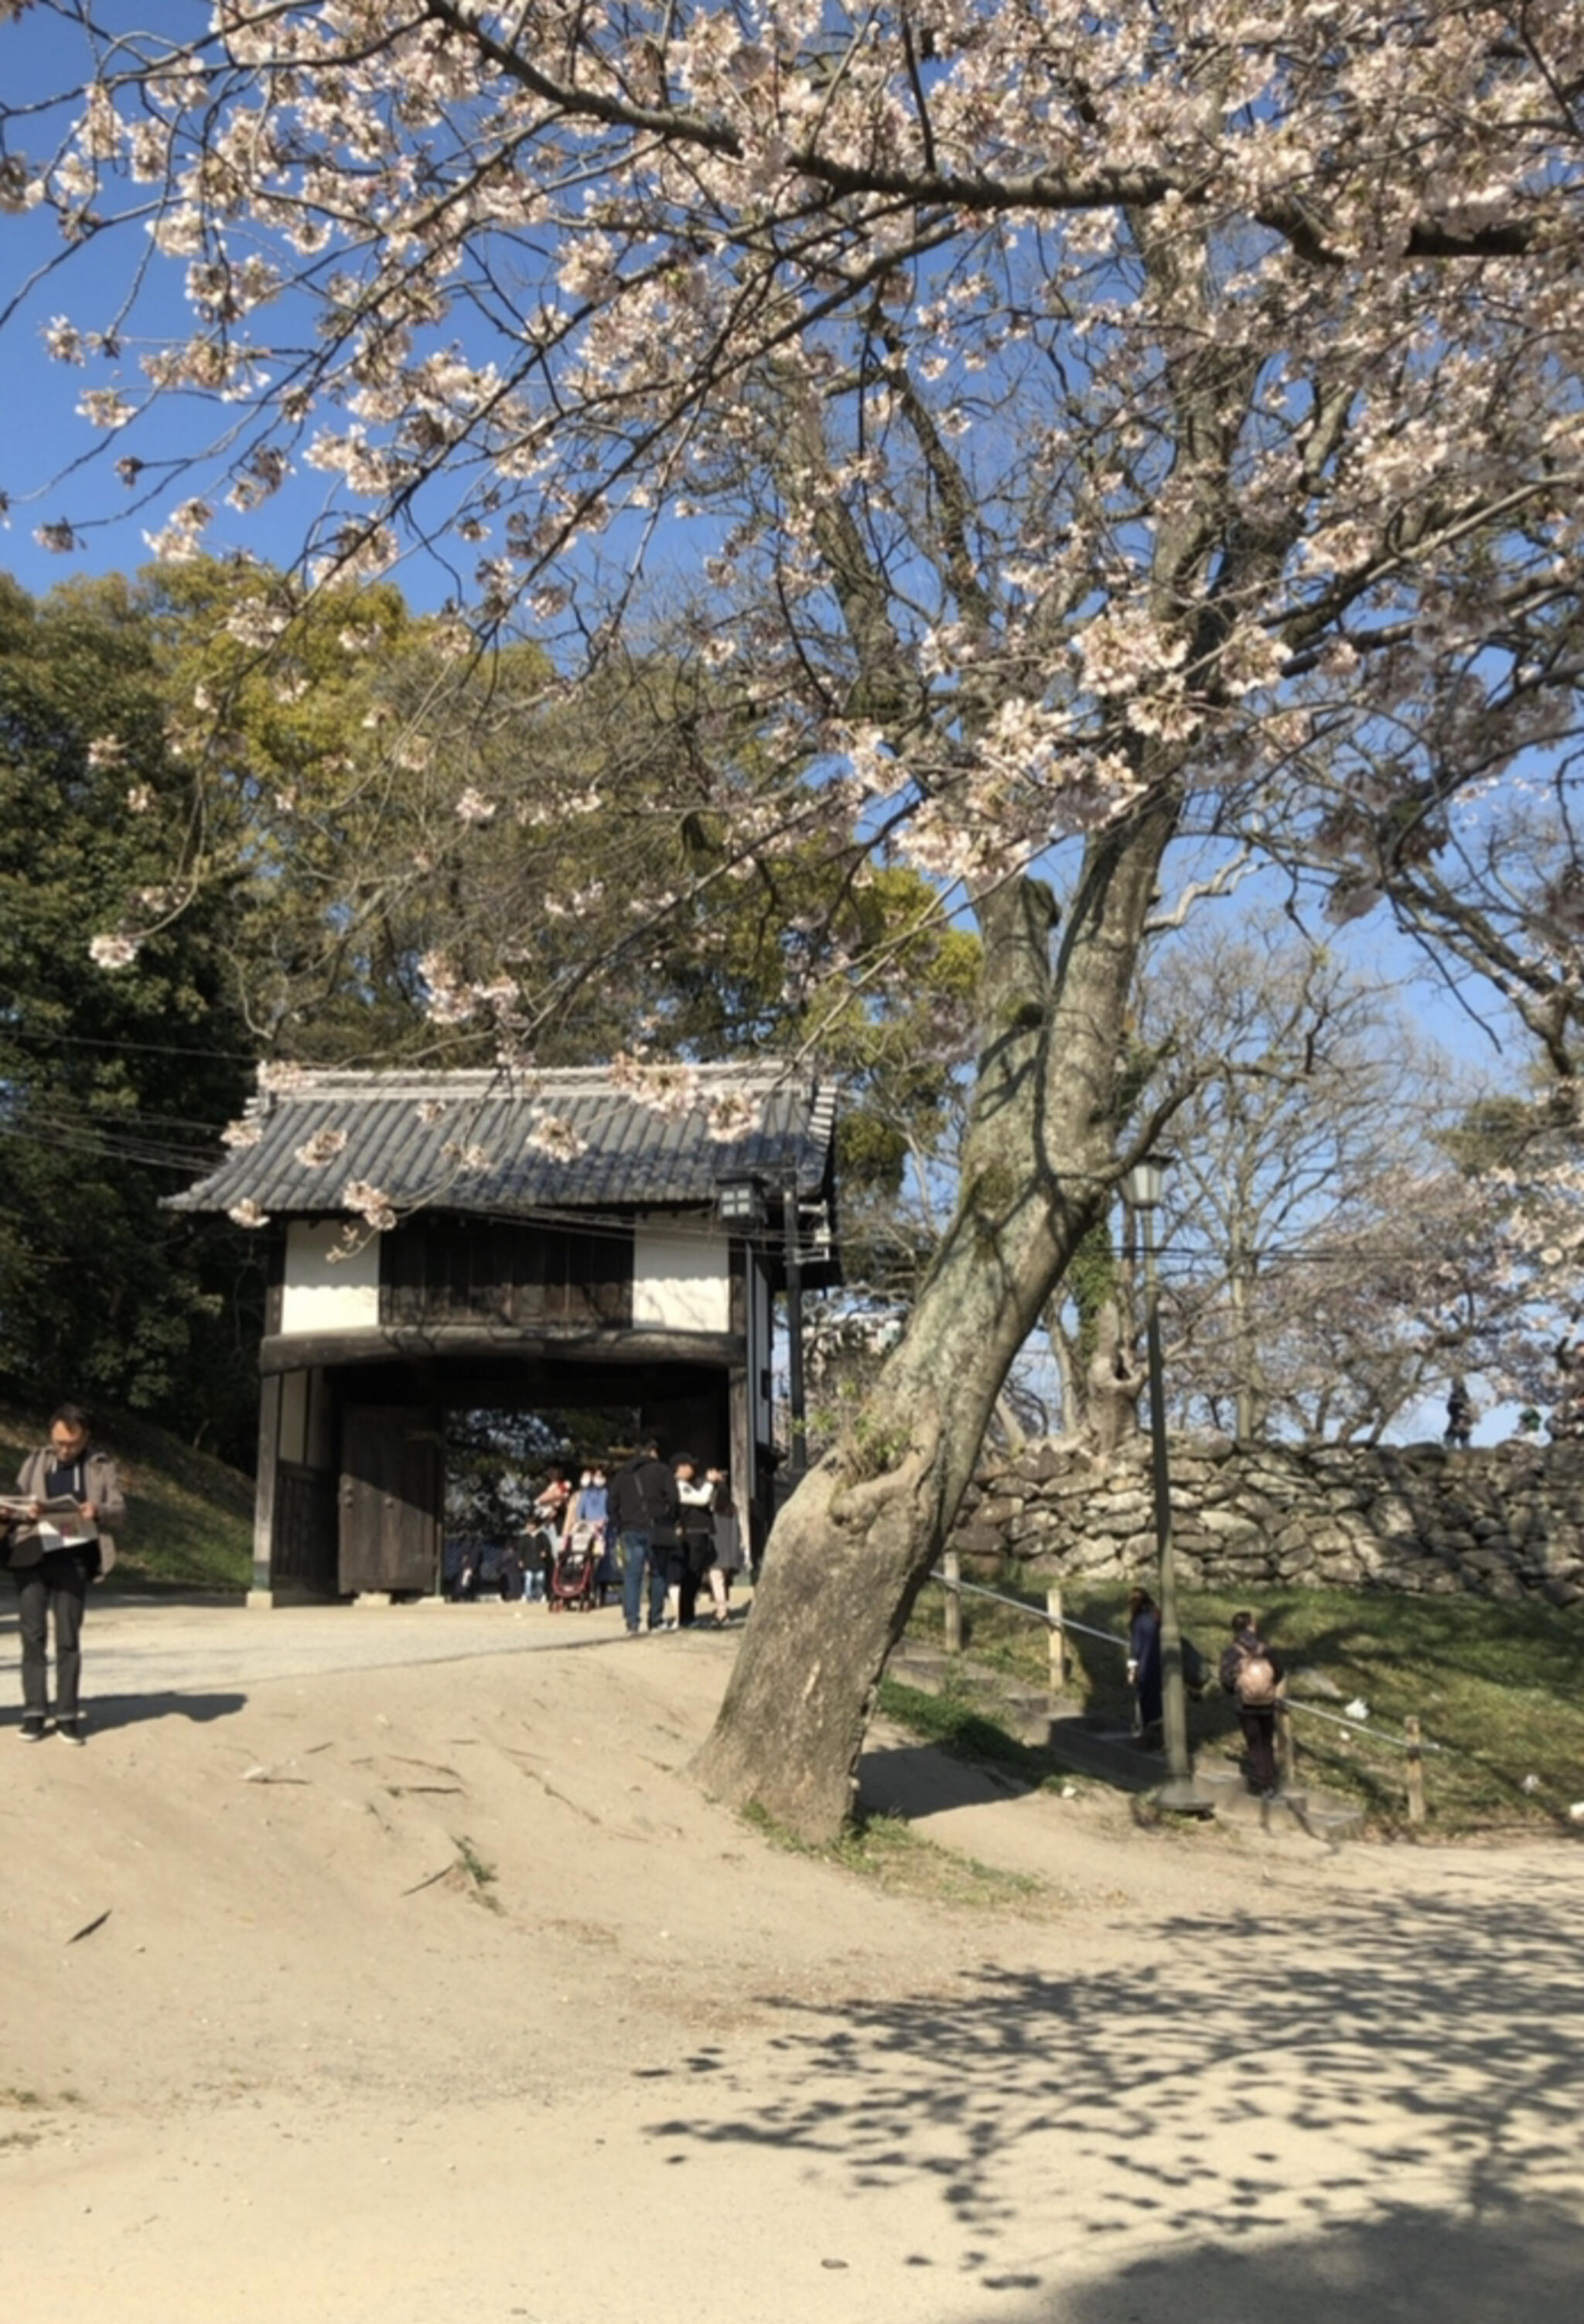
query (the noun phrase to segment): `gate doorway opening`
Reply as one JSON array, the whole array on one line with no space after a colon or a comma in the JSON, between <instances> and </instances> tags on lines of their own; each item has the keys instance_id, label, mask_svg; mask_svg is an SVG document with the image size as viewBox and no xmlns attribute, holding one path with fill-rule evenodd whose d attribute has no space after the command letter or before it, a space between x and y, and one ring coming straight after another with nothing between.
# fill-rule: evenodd
<instances>
[{"instance_id":1,"label":"gate doorway opening","mask_svg":"<svg viewBox=\"0 0 1584 2324\"><path fill-rule=\"evenodd\" d=\"M635 1407L519 1410L474 1407L451 1412L447 1417L443 1549L439 1587L447 1599L535 1596L543 1572L541 1508L557 1477L573 1491L585 1473L606 1471L632 1445L641 1420Z\"/></svg>"}]
</instances>

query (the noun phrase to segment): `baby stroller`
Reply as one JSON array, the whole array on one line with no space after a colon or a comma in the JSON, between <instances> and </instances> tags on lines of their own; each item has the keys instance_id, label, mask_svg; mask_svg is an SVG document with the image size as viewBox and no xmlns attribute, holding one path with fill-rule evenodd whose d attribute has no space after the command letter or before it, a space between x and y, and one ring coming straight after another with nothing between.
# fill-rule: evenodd
<instances>
[{"instance_id":1,"label":"baby stroller","mask_svg":"<svg viewBox=\"0 0 1584 2324\"><path fill-rule=\"evenodd\" d=\"M584 1609L603 1602L599 1576L603 1550L603 1528L595 1523L576 1523L566 1533L550 1567L547 1597L548 1610Z\"/></svg>"}]
</instances>

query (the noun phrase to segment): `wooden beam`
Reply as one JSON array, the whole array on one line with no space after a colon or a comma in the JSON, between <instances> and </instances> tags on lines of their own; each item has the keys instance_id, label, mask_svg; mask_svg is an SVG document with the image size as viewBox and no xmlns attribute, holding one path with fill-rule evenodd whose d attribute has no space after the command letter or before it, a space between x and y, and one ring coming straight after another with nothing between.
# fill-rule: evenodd
<instances>
[{"instance_id":1,"label":"wooden beam","mask_svg":"<svg viewBox=\"0 0 1584 2324\"><path fill-rule=\"evenodd\" d=\"M260 1345L260 1373L268 1376L292 1370L484 1356L493 1360L548 1360L568 1364L673 1362L729 1367L745 1361L744 1342L736 1335L655 1329L547 1330L520 1331L476 1324L370 1327L345 1331L267 1336Z\"/></svg>"},{"instance_id":2,"label":"wooden beam","mask_svg":"<svg viewBox=\"0 0 1584 2324\"><path fill-rule=\"evenodd\" d=\"M248 1605L267 1608L272 1605L272 1561L284 1385L279 1375L266 1377L261 1381L260 1418L253 1529L252 1585L248 1597Z\"/></svg>"}]
</instances>

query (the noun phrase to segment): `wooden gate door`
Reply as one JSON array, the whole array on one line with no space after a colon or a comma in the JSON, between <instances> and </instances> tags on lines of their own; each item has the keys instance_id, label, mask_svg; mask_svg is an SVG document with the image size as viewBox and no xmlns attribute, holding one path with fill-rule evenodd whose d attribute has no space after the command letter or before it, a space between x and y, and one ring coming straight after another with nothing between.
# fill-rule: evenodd
<instances>
[{"instance_id":1,"label":"wooden gate door","mask_svg":"<svg viewBox=\"0 0 1584 2324\"><path fill-rule=\"evenodd\" d=\"M390 1591L428 1593L436 1588L439 1568L444 1480L443 1433L439 1413L416 1407L348 1406L344 1414L342 1473L340 1478L338 1585L342 1592Z\"/></svg>"}]
</instances>

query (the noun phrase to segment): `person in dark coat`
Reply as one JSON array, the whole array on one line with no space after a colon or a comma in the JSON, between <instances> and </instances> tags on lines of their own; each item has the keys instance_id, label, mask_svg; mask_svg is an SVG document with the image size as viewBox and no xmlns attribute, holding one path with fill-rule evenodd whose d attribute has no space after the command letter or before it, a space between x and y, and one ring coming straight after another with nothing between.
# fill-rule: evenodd
<instances>
[{"instance_id":1,"label":"person in dark coat","mask_svg":"<svg viewBox=\"0 0 1584 2324\"><path fill-rule=\"evenodd\" d=\"M677 1453L673 1462L680 1507L680 1551L673 1563L675 1599L668 1585L668 1614L674 1614L681 1627L692 1627L695 1619L699 1588L714 1563L715 1549L714 1514L715 1493L714 1480L701 1475L698 1464L689 1453Z\"/></svg>"},{"instance_id":2,"label":"person in dark coat","mask_svg":"<svg viewBox=\"0 0 1584 2324\"><path fill-rule=\"evenodd\" d=\"M1275 1794L1275 1725L1283 1666L1260 1636L1256 1614L1245 1609L1233 1617L1231 1640L1222 1654L1219 1673L1221 1687L1235 1701L1246 1746L1248 1788L1267 1799Z\"/></svg>"},{"instance_id":3,"label":"person in dark coat","mask_svg":"<svg viewBox=\"0 0 1584 2324\"><path fill-rule=\"evenodd\" d=\"M1443 1440L1449 1447L1467 1449L1470 1443L1474 1416L1473 1403L1461 1375L1453 1378L1446 1406L1448 1420Z\"/></svg>"},{"instance_id":4,"label":"person in dark coat","mask_svg":"<svg viewBox=\"0 0 1584 2324\"><path fill-rule=\"evenodd\" d=\"M674 1473L659 1458L658 1443L650 1438L616 1468L609 1481L609 1507L622 1560L624 1618L628 1636L640 1633L645 1572L649 1578L649 1630L662 1628L668 1563L679 1548L679 1502Z\"/></svg>"},{"instance_id":5,"label":"person in dark coat","mask_svg":"<svg viewBox=\"0 0 1584 2324\"><path fill-rule=\"evenodd\" d=\"M706 1480L714 1489L712 1520L714 1534L714 1559L707 1575L712 1598L714 1623L719 1628L727 1628L731 1618L730 1600L733 1577L743 1569L744 1557L742 1528L732 1496L727 1472L719 1469L706 1471Z\"/></svg>"},{"instance_id":6,"label":"person in dark coat","mask_svg":"<svg viewBox=\"0 0 1584 2324\"><path fill-rule=\"evenodd\" d=\"M1162 1657L1159 1613L1152 1596L1143 1588L1134 1588L1128 1600L1128 1675L1136 1693L1136 1732L1146 1740L1161 1730L1164 1717Z\"/></svg>"}]
</instances>

